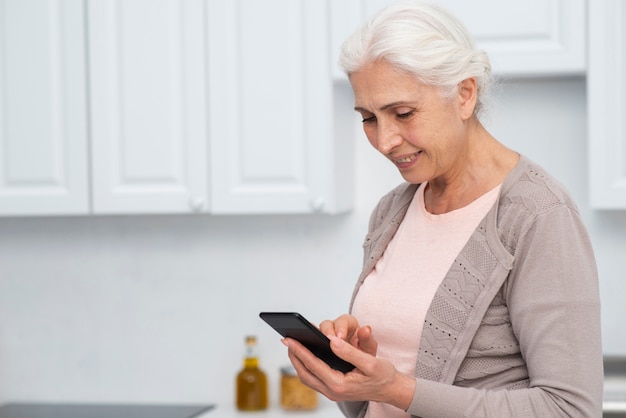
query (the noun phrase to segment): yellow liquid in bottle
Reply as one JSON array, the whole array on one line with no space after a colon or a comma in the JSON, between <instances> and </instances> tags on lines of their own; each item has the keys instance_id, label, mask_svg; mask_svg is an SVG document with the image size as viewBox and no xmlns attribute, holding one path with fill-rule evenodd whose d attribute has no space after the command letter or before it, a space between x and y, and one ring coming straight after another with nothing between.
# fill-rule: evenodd
<instances>
[{"instance_id":1,"label":"yellow liquid in bottle","mask_svg":"<svg viewBox=\"0 0 626 418\"><path fill-rule=\"evenodd\" d=\"M256 337L246 337L247 352L244 361L244 368L238 373L236 381L237 391L237 400L236 398L237 409L244 411L256 411L268 409L268 386L266 374L259 368L259 361L256 352Z\"/></svg>"}]
</instances>

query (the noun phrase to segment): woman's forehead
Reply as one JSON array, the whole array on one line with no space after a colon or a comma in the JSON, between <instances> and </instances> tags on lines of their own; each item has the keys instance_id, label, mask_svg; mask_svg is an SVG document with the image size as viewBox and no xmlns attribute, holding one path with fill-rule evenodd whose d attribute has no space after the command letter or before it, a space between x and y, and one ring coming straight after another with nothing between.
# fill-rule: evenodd
<instances>
[{"instance_id":1,"label":"woman's forehead","mask_svg":"<svg viewBox=\"0 0 626 418\"><path fill-rule=\"evenodd\" d=\"M418 101L433 90L433 87L421 83L411 74L398 70L386 62L376 62L367 65L352 73L349 78L351 83L355 98L355 107L363 109L371 109L373 107L380 110L393 104L399 104Z\"/></svg>"}]
</instances>

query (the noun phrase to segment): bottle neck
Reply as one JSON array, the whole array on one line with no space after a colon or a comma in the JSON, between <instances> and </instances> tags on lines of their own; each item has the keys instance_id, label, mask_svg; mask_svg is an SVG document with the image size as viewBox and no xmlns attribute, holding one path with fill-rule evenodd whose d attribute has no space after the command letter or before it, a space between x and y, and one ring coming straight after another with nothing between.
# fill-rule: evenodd
<instances>
[{"instance_id":1,"label":"bottle neck","mask_svg":"<svg viewBox=\"0 0 626 418\"><path fill-rule=\"evenodd\" d=\"M247 368L258 368L259 366L259 360L257 352L256 345L254 344L248 344L246 347L246 352L244 360L244 367Z\"/></svg>"},{"instance_id":2,"label":"bottle neck","mask_svg":"<svg viewBox=\"0 0 626 418\"><path fill-rule=\"evenodd\" d=\"M244 360L244 367L247 368L258 368L259 366L259 362L258 357L246 357Z\"/></svg>"}]
</instances>

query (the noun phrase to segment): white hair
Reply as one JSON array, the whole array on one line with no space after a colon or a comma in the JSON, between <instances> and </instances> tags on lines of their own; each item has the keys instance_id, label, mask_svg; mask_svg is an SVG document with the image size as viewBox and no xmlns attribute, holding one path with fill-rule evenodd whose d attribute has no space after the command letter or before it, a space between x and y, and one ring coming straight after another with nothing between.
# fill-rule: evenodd
<instances>
[{"instance_id":1,"label":"white hair","mask_svg":"<svg viewBox=\"0 0 626 418\"><path fill-rule=\"evenodd\" d=\"M408 1L390 5L374 16L344 42L340 56L339 63L348 76L368 63L383 60L400 70L414 75L419 82L438 88L445 97L453 97L458 91L458 84L469 78L475 78L477 85L477 99L475 114L481 109L484 97L491 84L491 66L487 54L483 51L477 50L472 39L464 25L455 17L440 7L420 1Z\"/></svg>"}]
</instances>

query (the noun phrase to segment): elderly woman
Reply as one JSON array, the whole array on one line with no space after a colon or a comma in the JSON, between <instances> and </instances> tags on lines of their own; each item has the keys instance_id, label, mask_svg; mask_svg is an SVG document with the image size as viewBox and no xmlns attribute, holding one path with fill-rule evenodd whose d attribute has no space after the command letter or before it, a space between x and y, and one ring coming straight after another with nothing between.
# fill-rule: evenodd
<instances>
[{"instance_id":1,"label":"elderly woman","mask_svg":"<svg viewBox=\"0 0 626 418\"><path fill-rule=\"evenodd\" d=\"M371 144L395 165L406 181L382 198L372 214L364 246L364 266L350 303L350 313L319 324L337 355L357 366L354 371L344 374L330 368L293 339L283 340L301 380L338 404L347 417L601 417L602 363L597 272L591 244L579 213L568 192L543 169L497 141L483 126L476 115L491 78L488 57L476 49L463 24L439 8L416 2L389 6L345 42L340 60L354 91L356 111L361 114L364 131Z\"/></svg>"}]
</instances>

